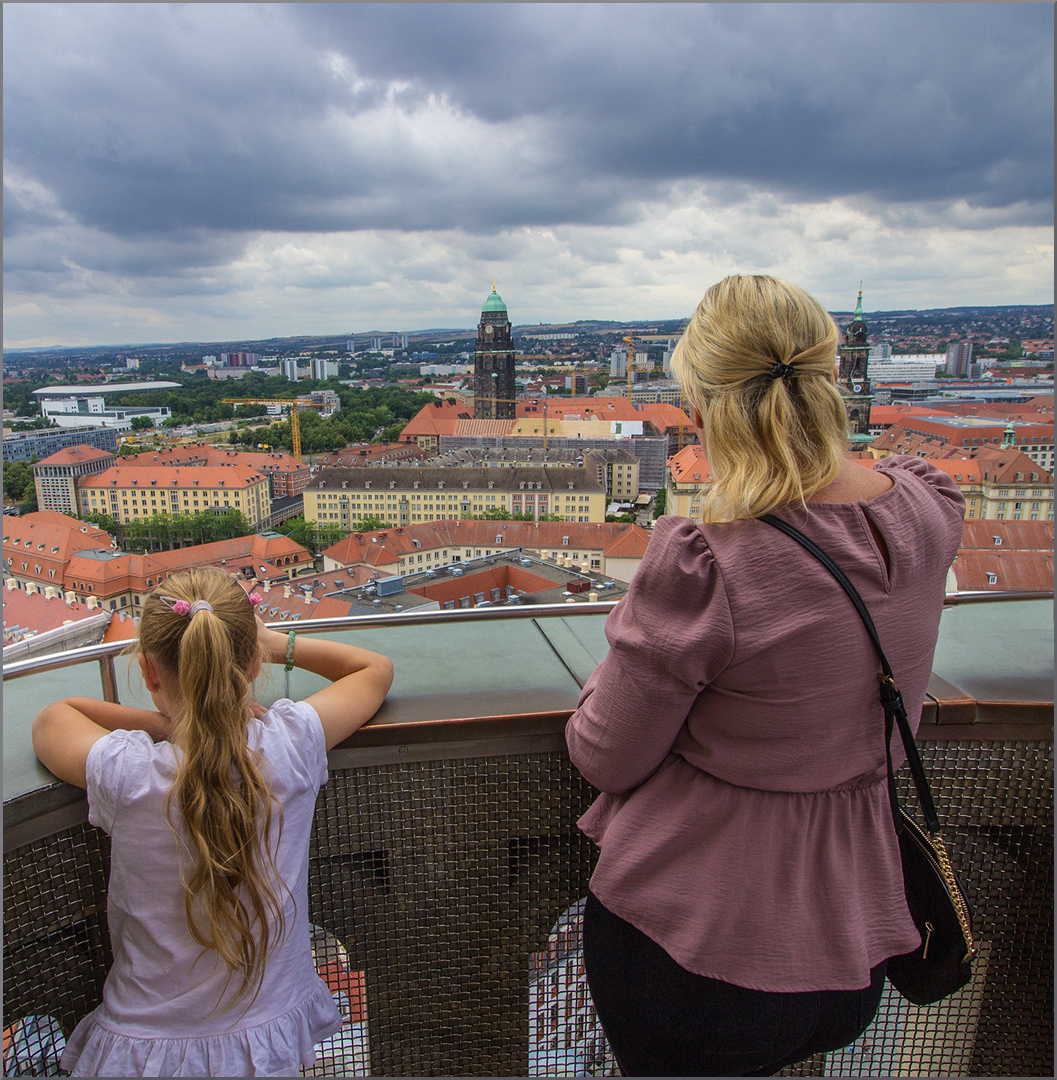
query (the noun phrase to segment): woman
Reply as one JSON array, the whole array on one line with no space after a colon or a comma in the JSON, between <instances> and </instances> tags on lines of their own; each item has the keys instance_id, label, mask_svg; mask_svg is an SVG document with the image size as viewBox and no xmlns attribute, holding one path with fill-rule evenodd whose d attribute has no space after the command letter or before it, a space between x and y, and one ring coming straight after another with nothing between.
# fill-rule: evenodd
<instances>
[{"instance_id":1,"label":"woman","mask_svg":"<svg viewBox=\"0 0 1057 1080\"><path fill-rule=\"evenodd\" d=\"M628 594L606 621L610 652L586 685L566 734L573 762L602 794L578 825L601 848L584 915L585 964L594 1002L622 1070L626 1075L769 1075L792 1062L846 1045L864 1031L879 1004L887 958L913 950L921 942L904 902L899 854L887 796L883 715L878 701L877 656L851 603L827 571L794 541L757 518L774 512L813 539L850 577L871 611L916 729L931 667L948 570L960 542L964 500L950 478L921 459L891 458L868 469L847 457L846 414L836 384L837 327L821 306L801 289L770 277L729 277L708 290L675 350L673 364L714 477L702 523L662 516Z\"/></svg>"}]
</instances>

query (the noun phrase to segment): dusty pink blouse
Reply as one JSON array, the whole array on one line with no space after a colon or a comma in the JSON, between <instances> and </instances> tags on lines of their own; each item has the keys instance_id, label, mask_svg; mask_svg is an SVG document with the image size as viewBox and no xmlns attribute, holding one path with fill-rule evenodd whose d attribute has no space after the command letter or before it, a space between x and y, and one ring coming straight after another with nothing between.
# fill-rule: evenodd
<instances>
[{"instance_id":1,"label":"dusty pink blouse","mask_svg":"<svg viewBox=\"0 0 1057 1080\"><path fill-rule=\"evenodd\" d=\"M590 888L609 909L644 932L692 972L753 989L785 991L864 988L876 963L917 947L920 939L904 904L899 854L889 810L876 654L849 599L826 570L792 540L759 520L697 525L683 517L661 517L628 594L607 619L608 655L588 681L566 733L571 759L601 794L578 825L602 849ZM779 514L821 546L849 576L870 609L916 730L930 672L948 571L960 543L964 502L953 480L920 458L889 458L875 466L892 477L895 486L869 501L789 509ZM886 542L888 565L871 534L870 522ZM894 762L904 760L896 738Z\"/></svg>"}]
</instances>

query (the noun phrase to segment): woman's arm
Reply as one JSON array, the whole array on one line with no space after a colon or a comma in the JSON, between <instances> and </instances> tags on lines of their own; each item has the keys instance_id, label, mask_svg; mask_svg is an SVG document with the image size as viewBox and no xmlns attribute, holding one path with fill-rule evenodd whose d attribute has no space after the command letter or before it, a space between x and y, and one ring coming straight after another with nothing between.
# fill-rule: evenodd
<instances>
[{"instance_id":1,"label":"woman's arm","mask_svg":"<svg viewBox=\"0 0 1057 1080\"><path fill-rule=\"evenodd\" d=\"M328 750L345 739L365 723L377 712L392 684L394 671L392 662L382 655L350 645L309 635L296 635L293 657L296 666L329 680L332 684L305 699L320 716ZM285 664L290 636L265 628L262 622L259 629L259 636L264 662Z\"/></svg>"},{"instance_id":2,"label":"woman's arm","mask_svg":"<svg viewBox=\"0 0 1057 1080\"><path fill-rule=\"evenodd\" d=\"M584 776L597 789L616 795L636 788L652 775L670 752L700 691L726 667L733 653L733 630L729 607L719 571L701 533L691 521L674 517L659 519L654 536L629 591L607 619L608 654L585 685L578 708L565 728L570 758Z\"/></svg>"}]
</instances>

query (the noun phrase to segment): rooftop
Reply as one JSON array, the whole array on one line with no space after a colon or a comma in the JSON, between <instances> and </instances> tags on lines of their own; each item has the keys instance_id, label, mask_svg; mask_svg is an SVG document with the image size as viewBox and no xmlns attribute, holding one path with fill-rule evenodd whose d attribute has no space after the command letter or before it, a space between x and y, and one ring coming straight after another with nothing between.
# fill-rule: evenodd
<instances>
[{"instance_id":1,"label":"rooftop","mask_svg":"<svg viewBox=\"0 0 1057 1080\"><path fill-rule=\"evenodd\" d=\"M84 385L67 385L46 387L33 391L34 395L40 398L51 397L72 398L86 398L124 393L182 389L182 384L165 381L142 381L127 383L111 383Z\"/></svg>"}]
</instances>

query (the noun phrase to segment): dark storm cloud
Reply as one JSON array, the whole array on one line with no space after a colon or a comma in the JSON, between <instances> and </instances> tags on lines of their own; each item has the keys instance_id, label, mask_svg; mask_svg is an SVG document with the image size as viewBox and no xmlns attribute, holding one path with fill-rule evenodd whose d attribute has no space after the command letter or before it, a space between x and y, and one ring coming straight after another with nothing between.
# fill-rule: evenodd
<instances>
[{"instance_id":1,"label":"dark storm cloud","mask_svg":"<svg viewBox=\"0 0 1057 1080\"><path fill-rule=\"evenodd\" d=\"M209 237L269 231L418 230L455 228L485 234L522 225L609 224L633 221L641 204L686 181L765 189L808 202L844 195L884 206L928 203L936 216L959 200L1034 223L1050 220L1052 205L1052 9L1047 5L383 5L7 5L4 10L5 236L23 242L82 231L78 266L117 264L133 273L138 258L120 244L95 245L95 232L130 241L166 237L158 253L162 265L209 265L228 251Z\"/></svg>"}]
</instances>

